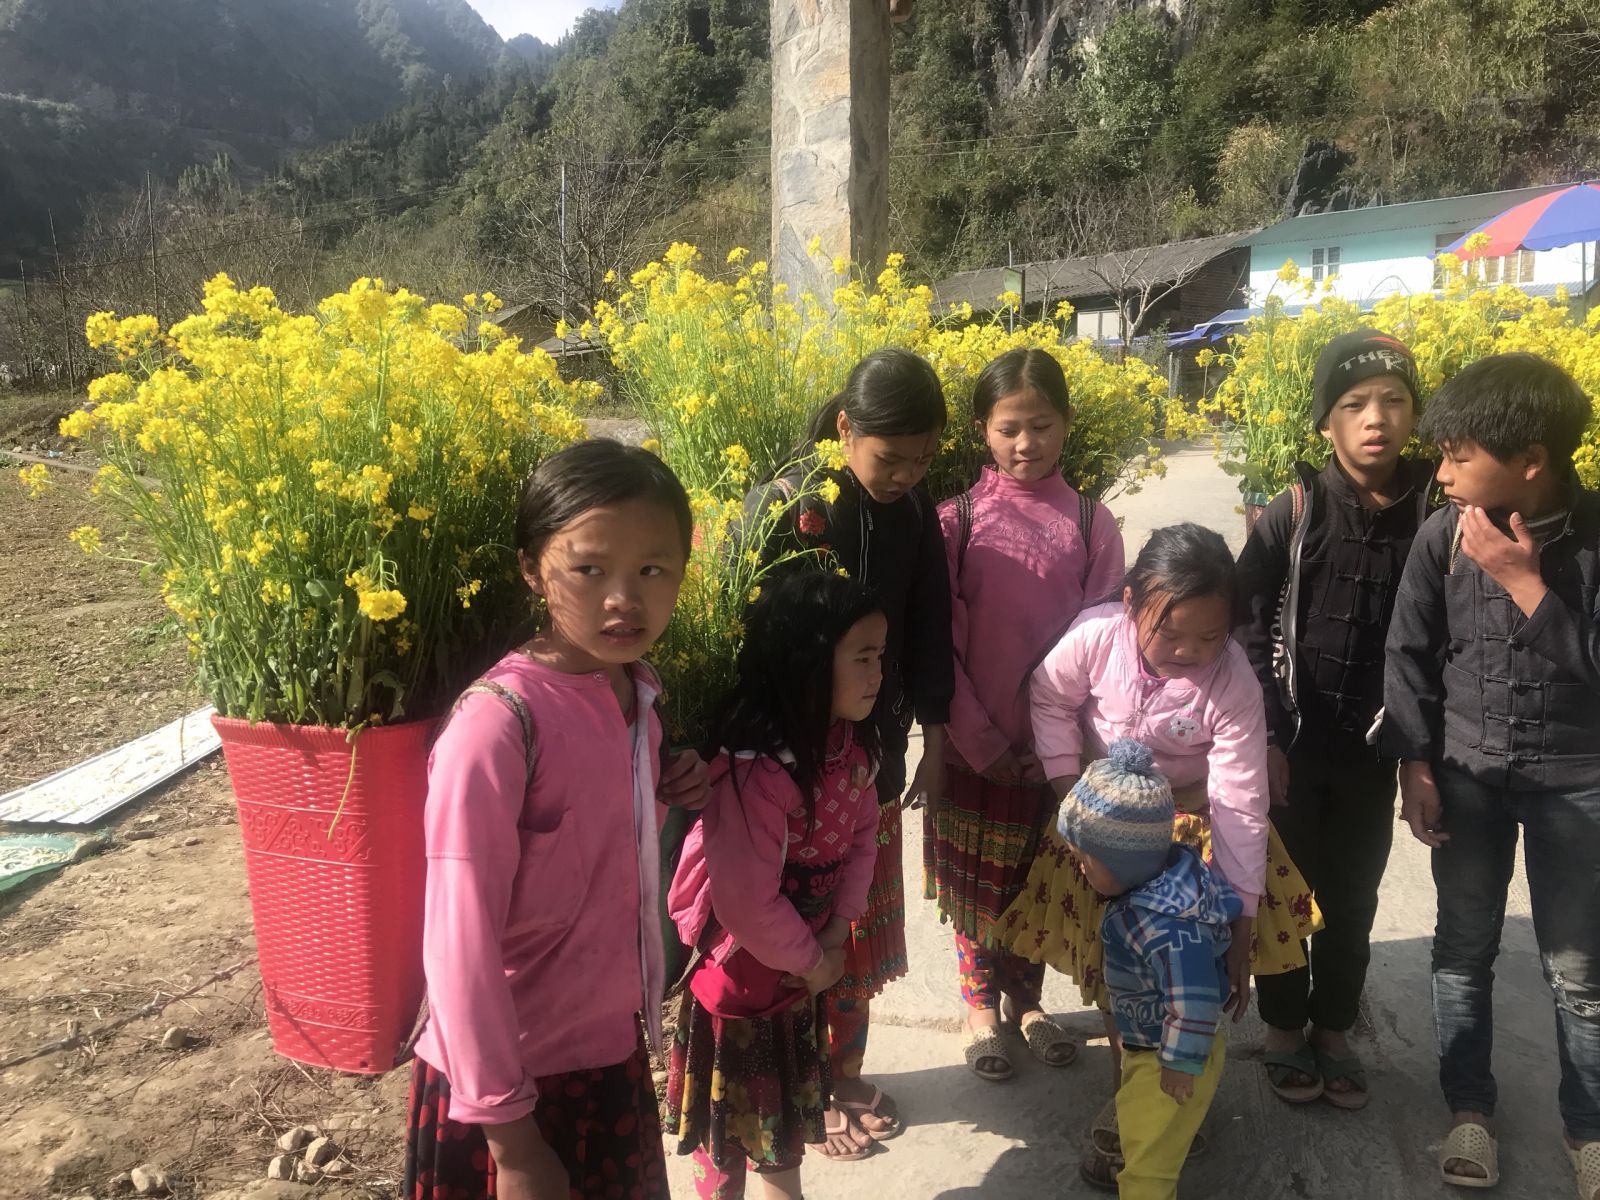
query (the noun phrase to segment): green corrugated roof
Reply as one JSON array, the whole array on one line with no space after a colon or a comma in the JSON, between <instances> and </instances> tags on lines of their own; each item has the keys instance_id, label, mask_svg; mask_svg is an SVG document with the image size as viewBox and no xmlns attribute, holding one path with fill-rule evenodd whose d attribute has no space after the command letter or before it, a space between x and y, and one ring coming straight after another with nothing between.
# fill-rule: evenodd
<instances>
[{"instance_id":1,"label":"green corrugated roof","mask_svg":"<svg viewBox=\"0 0 1600 1200\"><path fill-rule=\"evenodd\" d=\"M1470 228L1522 202L1571 185L1557 184L1486 193L1312 214L1286 219L1242 240L1239 245L1247 247L1314 241L1334 241L1347 236L1415 228L1451 227Z\"/></svg>"}]
</instances>

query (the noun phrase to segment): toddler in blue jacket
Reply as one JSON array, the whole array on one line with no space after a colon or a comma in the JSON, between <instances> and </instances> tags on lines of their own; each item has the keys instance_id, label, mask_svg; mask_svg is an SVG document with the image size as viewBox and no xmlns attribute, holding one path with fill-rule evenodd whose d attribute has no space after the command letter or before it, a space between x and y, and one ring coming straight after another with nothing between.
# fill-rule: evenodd
<instances>
[{"instance_id":1,"label":"toddler in blue jacket","mask_svg":"<svg viewBox=\"0 0 1600 1200\"><path fill-rule=\"evenodd\" d=\"M1149 748L1127 737L1113 742L1107 759L1090 764L1062 804L1057 827L1092 887L1109 899L1101 929L1111 1007L1124 1052L1121 1083L1115 1100L1124 1161L1116 1180L1122 1200L1175 1200L1180 1171L1220 1082L1225 1056L1220 1017L1230 997L1225 958L1230 941L1230 922L1240 914L1241 900L1222 878L1208 869L1195 849L1172 841L1174 806L1169 783L1154 769Z\"/></svg>"}]
</instances>

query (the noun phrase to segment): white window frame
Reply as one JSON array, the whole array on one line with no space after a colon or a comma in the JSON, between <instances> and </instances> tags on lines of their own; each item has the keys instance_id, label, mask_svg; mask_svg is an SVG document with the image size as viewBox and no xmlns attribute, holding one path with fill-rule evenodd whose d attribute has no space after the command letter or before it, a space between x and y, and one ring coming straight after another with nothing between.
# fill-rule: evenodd
<instances>
[{"instance_id":1,"label":"white window frame","mask_svg":"<svg viewBox=\"0 0 1600 1200\"><path fill-rule=\"evenodd\" d=\"M1122 313L1116 308L1078 310L1076 328L1078 337L1098 341L1105 341L1122 336Z\"/></svg>"},{"instance_id":2,"label":"white window frame","mask_svg":"<svg viewBox=\"0 0 1600 1200\"><path fill-rule=\"evenodd\" d=\"M1337 276L1342 265L1342 254L1340 245L1313 247L1311 253L1311 275L1313 283L1322 283L1325 278Z\"/></svg>"}]
</instances>

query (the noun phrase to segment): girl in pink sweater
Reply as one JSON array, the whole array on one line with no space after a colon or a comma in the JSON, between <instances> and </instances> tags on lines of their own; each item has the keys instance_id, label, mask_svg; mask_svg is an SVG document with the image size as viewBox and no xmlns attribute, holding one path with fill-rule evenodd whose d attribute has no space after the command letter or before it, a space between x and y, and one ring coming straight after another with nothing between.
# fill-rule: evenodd
<instances>
[{"instance_id":1,"label":"girl in pink sweater","mask_svg":"<svg viewBox=\"0 0 1600 1200\"><path fill-rule=\"evenodd\" d=\"M979 375L972 400L976 424L993 458L970 491L939 506L954 597L955 690L947 732L945 789L924 817L925 891L955 928L969 1065L982 1079L1008 1080L1015 1070L998 1028L1002 1016L1017 1026L1034 1057L1051 1066L1069 1065L1077 1050L1068 1036L1041 1008L1044 965L986 945L995 921L1020 891L1055 806L1035 751L1026 677L1085 605L1108 597L1120 586L1125 566L1121 534L1109 510L1065 483L1059 463L1073 417L1065 375L1056 359L1040 349L1015 349L997 358Z\"/></svg>"},{"instance_id":2,"label":"girl in pink sweater","mask_svg":"<svg viewBox=\"0 0 1600 1200\"><path fill-rule=\"evenodd\" d=\"M530 478L516 518L522 576L549 613L540 631L466 690L437 740L429 766L424 953L430 1013L418 1044L407 1129L404 1195L409 1200L601 1200L665 1200L669 1192L644 1030L659 1044L664 965L659 918L659 803L704 804L708 790L704 764L693 753L662 761L657 677L641 660L671 617L689 551L692 518L684 489L663 462L646 452L599 440L577 445L547 459Z\"/></svg>"},{"instance_id":3,"label":"girl in pink sweater","mask_svg":"<svg viewBox=\"0 0 1600 1200\"><path fill-rule=\"evenodd\" d=\"M872 780L880 750L879 733L870 718L881 686L888 621L870 592L852 580L831 574L806 574L775 585L750 610L736 687L718 727L724 748L713 764L712 800L686 841L668 901L683 940L700 952L689 978L669 1064L667 1132L678 1134L680 1153L694 1153L697 1194L718 1200L745 1195L747 1170L757 1173L761 1196L798 1198L804 1145L844 1135L847 1117L826 1126L831 1087L820 995L842 978L850 926L865 908L877 854L878 804Z\"/></svg>"},{"instance_id":4,"label":"girl in pink sweater","mask_svg":"<svg viewBox=\"0 0 1600 1200\"><path fill-rule=\"evenodd\" d=\"M1134 737L1152 749L1156 768L1172 783L1177 810L1173 838L1195 845L1243 900L1227 959L1235 1022L1244 1016L1250 973L1271 974L1305 964L1300 945L1318 923L1310 892L1268 824L1265 713L1259 683L1242 648L1229 638L1235 582L1234 559L1218 533L1187 523L1154 531L1140 553L1117 602L1087 609L1036 669L1031 688L1035 753L1057 799L1066 797L1085 763L1103 757L1115 738ZM1083 875L1054 829L1047 833L1024 888L996 926L995 942L1028 959L1047 963L1076 978L1085 1001L1108 1010L1100 932L1104 901ZM1113 1100L1102 1109L1092 1132L1094 1151L1080 1166L1088 1182L1114 1186L1119 1145ZM1108 1013L1106 1025L1113 1050L1113 1085L1120 1080L1119 1044Z\"/></svg>"}]
</instances>

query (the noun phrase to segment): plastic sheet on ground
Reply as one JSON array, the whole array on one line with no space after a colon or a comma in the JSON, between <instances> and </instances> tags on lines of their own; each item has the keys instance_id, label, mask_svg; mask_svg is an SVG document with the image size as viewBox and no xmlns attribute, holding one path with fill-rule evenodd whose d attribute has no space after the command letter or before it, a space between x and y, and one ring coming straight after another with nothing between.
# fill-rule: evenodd
<instances>
[{"instance_id":1,"label":"plastic sheet on ground","mask_svg":"<svg viewBox=\"0 0 1600 1200\"><path fill-rule=\"evenodd\" d=\"M146 735L0 797L0 822L89 825L214 752L221 744L209 720L215 710L208 706L170 723Z\"/></svg>"}]
</instances>

